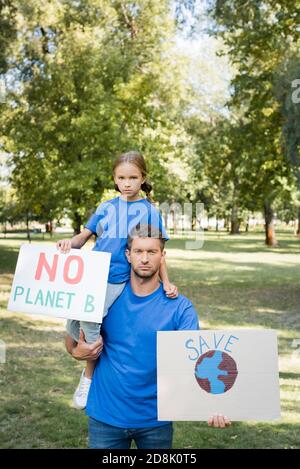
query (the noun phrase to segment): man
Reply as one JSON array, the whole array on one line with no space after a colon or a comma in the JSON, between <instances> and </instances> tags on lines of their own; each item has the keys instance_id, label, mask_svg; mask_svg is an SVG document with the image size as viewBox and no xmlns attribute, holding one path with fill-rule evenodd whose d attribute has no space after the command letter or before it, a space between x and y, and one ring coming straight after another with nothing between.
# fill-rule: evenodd
<instances>
[{"instance_id":1,"label":"man","mask_svg":"<svg viewBox=\"0 0 300 469\"><path fill-rule=\"evenodd\" d=\"M88 399L86 412L89 417L89 444L90 448L129 449L133 438L138 448L172 448L172 422L157 421L157 376L156 353L156 333L160 330L199 330L197 314L191 302L181 294L175 299L170 299L165 296L159 277L159 268L165 256L164 243L161 232L148 225L141 227L128 237L127 259L131 265L131 277L123 292L111 307L107 316L103 321L102 330L104 345L102 355L96 366ZM85 344L82 332L78 345L67 343L67 349L76 359L97 358L102 350L103 345L101 339L93 344ZM207 423L214 426L224 428L230 424L229 420L222 416L215 416Z\"/></svg>"}]
</instances>

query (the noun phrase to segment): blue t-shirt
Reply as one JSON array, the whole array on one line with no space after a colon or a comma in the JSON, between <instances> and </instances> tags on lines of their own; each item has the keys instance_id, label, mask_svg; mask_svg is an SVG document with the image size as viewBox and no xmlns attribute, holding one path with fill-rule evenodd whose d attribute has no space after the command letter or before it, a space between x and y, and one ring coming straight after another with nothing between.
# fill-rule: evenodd
<instances>
[{"instance_id":1,"label":"blue t-shirt","mask_svg":"<svg viewBox=\"0 0 300 469\"><path fill-rule=\"evenodd\" d=\"M118 197L100 204L96 211L89 219L85 227L98 236L93 250L108 252L112 253L108 281L115 284L125 282L130 279L130 265L127 260L125 253L127 245L127 237L130 231L139 224L149 224L161 230L165 239L169 239L163 226L162 218L160 212L146 199L141 199L137 201L127 202Z\"/></svg>"},{"instance_id":2,"label":"blue t-shirt","mask_svg":"<svg viewBox=\"0 0 300 469\"><path fill-rule=\"evenodd\" d=\"M124 428L136 428L162 426L167 422L157 421L157 372L156 349L156 331L189 330L198 330L199 326L197 314L191 302L185 297L180 295L175 299L167 299L161 283L158 289L151 294L143 297L134 295L129 281L120 296L111 307L103 322L101 332L104 342L104 348L94 372L86 409L87 415L97 420L113 426Z\"/></svg>"}]
</instances>

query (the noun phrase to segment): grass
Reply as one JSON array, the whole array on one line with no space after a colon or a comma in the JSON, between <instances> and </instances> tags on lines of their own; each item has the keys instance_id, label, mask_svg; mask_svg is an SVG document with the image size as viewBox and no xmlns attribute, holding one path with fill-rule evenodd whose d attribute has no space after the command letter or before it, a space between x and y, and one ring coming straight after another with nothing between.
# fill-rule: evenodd
<instances>
[{"instance_id":1,"label":"grass","mask_svg":"<svg viewBox=\"0 0 300 469\"><path fill-rule=\"evenodd\" d=\"M263 233L250 233L237 236L229 236L225 233L206 233L203 249L190 251L185 249L185 239L173 239L166 245L170 279L179 286L180 291L192 300L198 312L203 328L272 328L277 330L279 339L279 357L282 415L282 420L271 423L235 423L225 431L213 429L201 422L175 422L174 448L300 448L300 398L300 375L299 358L293 355L292 340L300 338L300 316L299 312L300 294L300 241L289 232L280 232L277 236L280 246L271 249L264 246ZM0 298L1 320L0 338L7 346L7 363L0 365L0 448L85 448L87 444L87 421L84 413L73 410L70 405L72 395L81 371L81 365L66 354L63 343L64 325L62 320L28 316L7 312L6 308L20 243L27 240L20 235L0 240ZM34 242L43 242L42 236L34 235Z\"/></svg>"}]
</instances>

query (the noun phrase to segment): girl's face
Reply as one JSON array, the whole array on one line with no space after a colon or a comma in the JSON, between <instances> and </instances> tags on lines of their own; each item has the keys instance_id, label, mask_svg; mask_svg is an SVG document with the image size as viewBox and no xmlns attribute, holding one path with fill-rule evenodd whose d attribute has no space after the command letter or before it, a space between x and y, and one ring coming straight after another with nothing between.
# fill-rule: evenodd
<instances>
[{"instance_id":1,"label":"girl's face","mask_svg":"<svg viewBox=\"0 0 300 469\"><path fill-rule=\"evenodd\" d=\"M140 192L141 186L145 180L142 175L140 170L134 164L128 163L123 163L118 165L114 173L114 179L115 183L118 187L122 195L130 199L134 198Z\"/></svg>"}]
</instances>

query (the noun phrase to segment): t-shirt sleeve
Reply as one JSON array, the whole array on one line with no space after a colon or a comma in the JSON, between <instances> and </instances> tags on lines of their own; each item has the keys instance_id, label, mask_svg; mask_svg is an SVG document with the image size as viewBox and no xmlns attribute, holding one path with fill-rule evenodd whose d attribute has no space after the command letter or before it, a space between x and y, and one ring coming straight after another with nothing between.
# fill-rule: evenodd
<instances>
[{"instance_id":1,"label":"t-shirt sleeve","mask_svg":"<svg viewBox=\"0 0 300 469\"><path fill-rule=\"evenodd\" d=\"M163 236L163 237L165 240L169 240L169 237L165 229L162 218L160 212L159 215L159 227L162 232Z\"/></svg>"},{"instance_id":2,"label":"t-shirt sleeve","mask_svg":"<svg viewBox=\"0 0 300 469\"><path fill-rule=\"evenodd\" d=\"M165 229L162 217L160 211L153 207L151 207L151 210L148 222L150 224L161 230L163 237L165 240L169 240L169 237Z\"/></svg>"},{"instance_id":3,"label":"t-shirt sleeve","mask_svg":"<svg viewBox=\"0 0 300 469\"><path fill-rule=\"evenodd\" d=\"M175 320L175 330L198 330L200 329L199 320L198 316L194 307L192 303L188 301L188 302L182 304L178 309L177 314Z\"/></svg>"},{"instance_id":4,"label":"t-shirt sleeve","mask_svg":"<svg viewBox=\"0 0 300 469\"><path fill-rule=\"evenodd\" d=\"M105 215L105 206L102 202L97 208L95 212L91 215L89 219L85 225L85 229L86 228L93 232L95 235L99 235L98 231L99 223L104 217Z\"/></svg>"},{"instance_id":5,"label":"t-shirt sleeve","mask_svg":"<svg viewBox=\"0 0 300 469\"><path fill-rule=\"evenodd\" d=\"M97 215L96 217L96 213L93 213L90 217L86 224L85 223L85 228L89 229L91 231L95 234L96 234L96 229L98 221L99 221Z\"/></svg>"}]
</instances>

